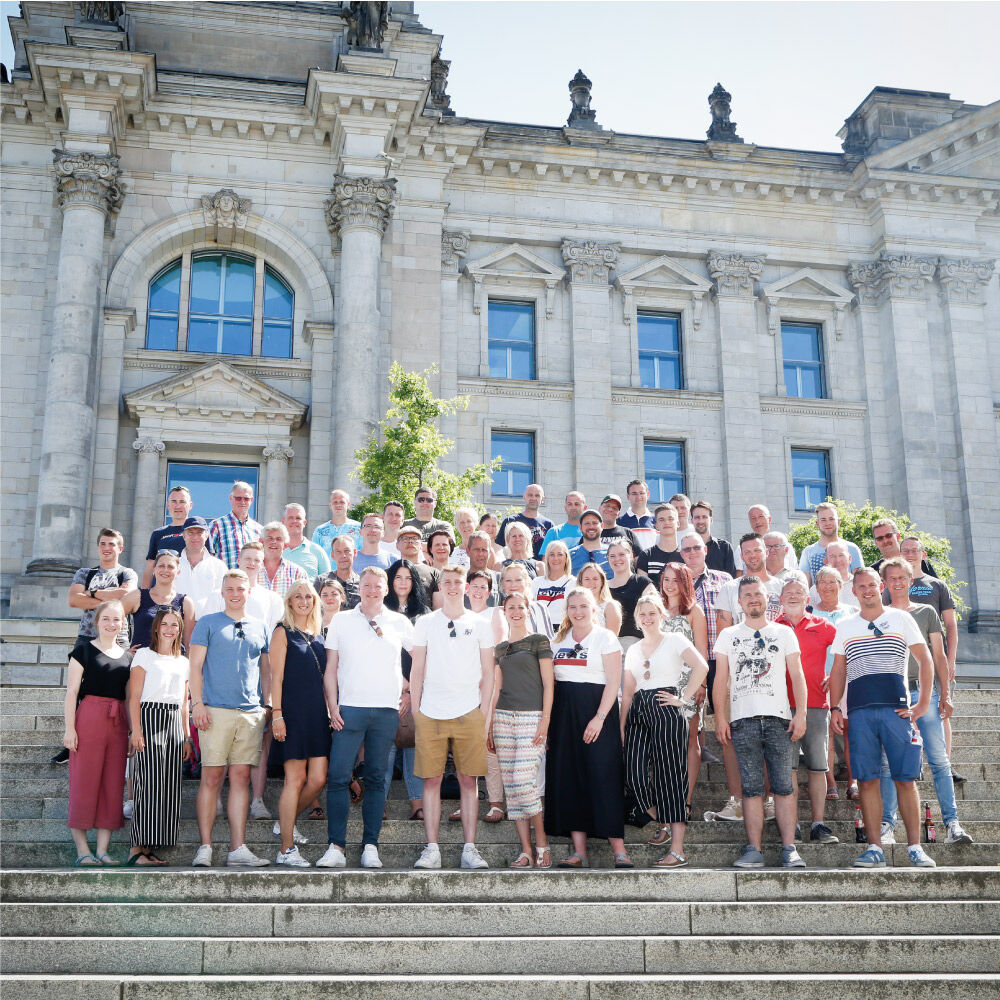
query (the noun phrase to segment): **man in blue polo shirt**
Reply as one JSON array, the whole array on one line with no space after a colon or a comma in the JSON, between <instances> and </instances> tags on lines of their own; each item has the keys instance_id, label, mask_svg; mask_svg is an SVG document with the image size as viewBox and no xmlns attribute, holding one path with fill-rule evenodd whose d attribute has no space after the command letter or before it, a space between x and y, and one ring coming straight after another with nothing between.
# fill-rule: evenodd
<instances>
[{"instance_id":1,"label":"man in blue polo shirt","mask_svg":"<svg viewBox=\"0 0 1000 1000\"><path fill-rule=\"evenodd\" d=\"M597 510L588 509L580 516L580 527L582 536L581 543L570 550L572 573L576 576L588 563L596 563L608 574L609 566L607 556L607 546L602 542L601 535L603 520L601 515Z\"/></svg>"}]
</instances>

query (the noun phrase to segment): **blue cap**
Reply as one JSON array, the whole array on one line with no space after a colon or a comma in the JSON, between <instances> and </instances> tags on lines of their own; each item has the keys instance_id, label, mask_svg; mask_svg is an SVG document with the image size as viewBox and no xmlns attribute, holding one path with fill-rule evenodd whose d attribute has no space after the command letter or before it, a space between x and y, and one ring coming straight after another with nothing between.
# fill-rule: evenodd
<instances>
[{"instance_id":1,"label":"blue cap","mask_svg":"<svg viewBox=\"0 0 1000 1000\"><path fill-rule=\"evenodd\" d=\"M200 516L189 516L185 521L182 528L182 532L190 528L199 528L207 532L209 530L207 520Z\"/></svg>"}]
</instances>

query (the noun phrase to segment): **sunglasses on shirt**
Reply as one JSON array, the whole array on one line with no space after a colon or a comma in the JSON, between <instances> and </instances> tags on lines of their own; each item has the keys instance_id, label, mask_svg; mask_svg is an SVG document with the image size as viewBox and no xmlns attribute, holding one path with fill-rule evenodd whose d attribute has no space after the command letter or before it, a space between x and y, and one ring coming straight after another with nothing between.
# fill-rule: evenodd
<instances>
[{"instance_id":1,"label":"sunglasses on shirt","mask_svg":"<svg viewBox=\"0 0 1000 1000\"><path fill-rule=\"evenodd\" d=\"M368 623L375 633L378 638L383 638L383 633L381 629L378 625L374 620L369 620Z\"/></svg>"},{"instance_id":2,"label":"sunglasses on shirt","mask_svg":"<svg viewBox=\"0 0 1000 1000\"><path fill-rule=\"evenodd\" d=\"M758 630L754 632L755 648L760 649L764 649L766 644L765 639L761 636L761 632Z\"/></svg>"},{"instance_id":3,"label":"sunglasses on shirt","mask_svg":"<svg viewBox=\"0 0 1000 1000\"><path fill-rule=\"evenodd\" d=\"M884 636L884 632L876 626L875 622L868 622L868 629L872 631L875 637L880 638Z\"/></svg>"},{"instance_id":4,"label":"sunglasses on shirt","mask_svg":"<svg viewBox=\"0 0 1000 1000\"><path fill-rule=\"evenodd\" d=\"M243 621L240 621L235 624L235 633L236 637L242 640L246 640L246 636L244 630L244 625Z\"/></svg>"}]
</instances>

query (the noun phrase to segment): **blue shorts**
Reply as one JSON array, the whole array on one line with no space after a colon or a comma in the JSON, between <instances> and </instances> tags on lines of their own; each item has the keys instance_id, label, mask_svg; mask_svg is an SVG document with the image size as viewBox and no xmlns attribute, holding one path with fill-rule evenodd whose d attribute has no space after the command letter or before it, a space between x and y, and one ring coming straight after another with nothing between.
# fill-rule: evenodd
<instances>
[{"instance_id":1,"label":"blue shorts","mask_svg":"<svg viewBox=\"0 0 1000 1000\"><path fill-rule=\"evenodd\" d=\"M851 710L849 716L848 734L852 776L859 781L878 780L881 774L881 759L883 751L888 761L891 776L894 781L916 781L921 775L923 741L915 723L896 714L895 709L887 706Z\"/></svg>"}]
</instances>

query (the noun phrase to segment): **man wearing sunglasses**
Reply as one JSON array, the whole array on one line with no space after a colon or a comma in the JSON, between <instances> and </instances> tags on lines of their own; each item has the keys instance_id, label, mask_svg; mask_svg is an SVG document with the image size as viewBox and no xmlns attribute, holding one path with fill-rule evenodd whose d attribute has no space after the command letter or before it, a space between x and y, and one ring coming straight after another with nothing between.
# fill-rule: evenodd
<instances>
[{"instance_id":1,"label":"man wearing sunglasses","mask_svg":"<svg viewBox=\"0 0 1000 1000\"><path fill-rule=\"evenodd\" d=\"M416 516L405 521L404 525L416 527L421 531L422 539L425 543L433 531L444 530L454 539L454 529L450 523L434 517L437 500L436 493L432 488L422 487L416 491L415 498Z\"/></svg>"},{"instance_id":2,"label":"man wearing sunglasses","mask_svg":"<svg viewBox=\"0 0 1000 1000\"><path fill-rule=\"evenodd\" d=\"M724 747L730 743L735 751L740 774L743 816L748 842L734 866L741 868L763 868L765 863L761 845L764 822L765 771L774 800L775 816L782 840L781 865L785 868L806 867L795 846L797 792L793 774L799 751L797 742L806 732L808 692L795 631L766 617L770 592L756 576L745 576L738 582L738 597L743 621L721 630L715 644L716 668L713 697L717 737ZM794 695L795 710L791 707L788 690L789 682Z\"/></svg>"},{"instance_id":3,"label":"man wearing sunglasses","mask_svg":"<svg viewBox=\"0 0 1000 1000\"><path fill-rule=\"evenodd\" d=\"M847 685L848 733L852 772L859 783L862 810L869 846L853 865L862 868L883 868L887 864L881 844L882 804L880 786L883 752L897 791L898 807L906 829L909 861L915 867L936 867L919 843L920 830L919 801L916 783L921 774L923 742L915 722L928 712L933 686L933 667L926 643L910 613L882 605L881 578L869 567L854 572L853 588L861 613L840 620L832 647L834 658L830 679L830 692L833 732L843 734L843 718L838 706ZM909 657L912 653L918 666L917 688L920 694L915 704L911 704L907 683Z\"/></svg>"}]
</instances>

